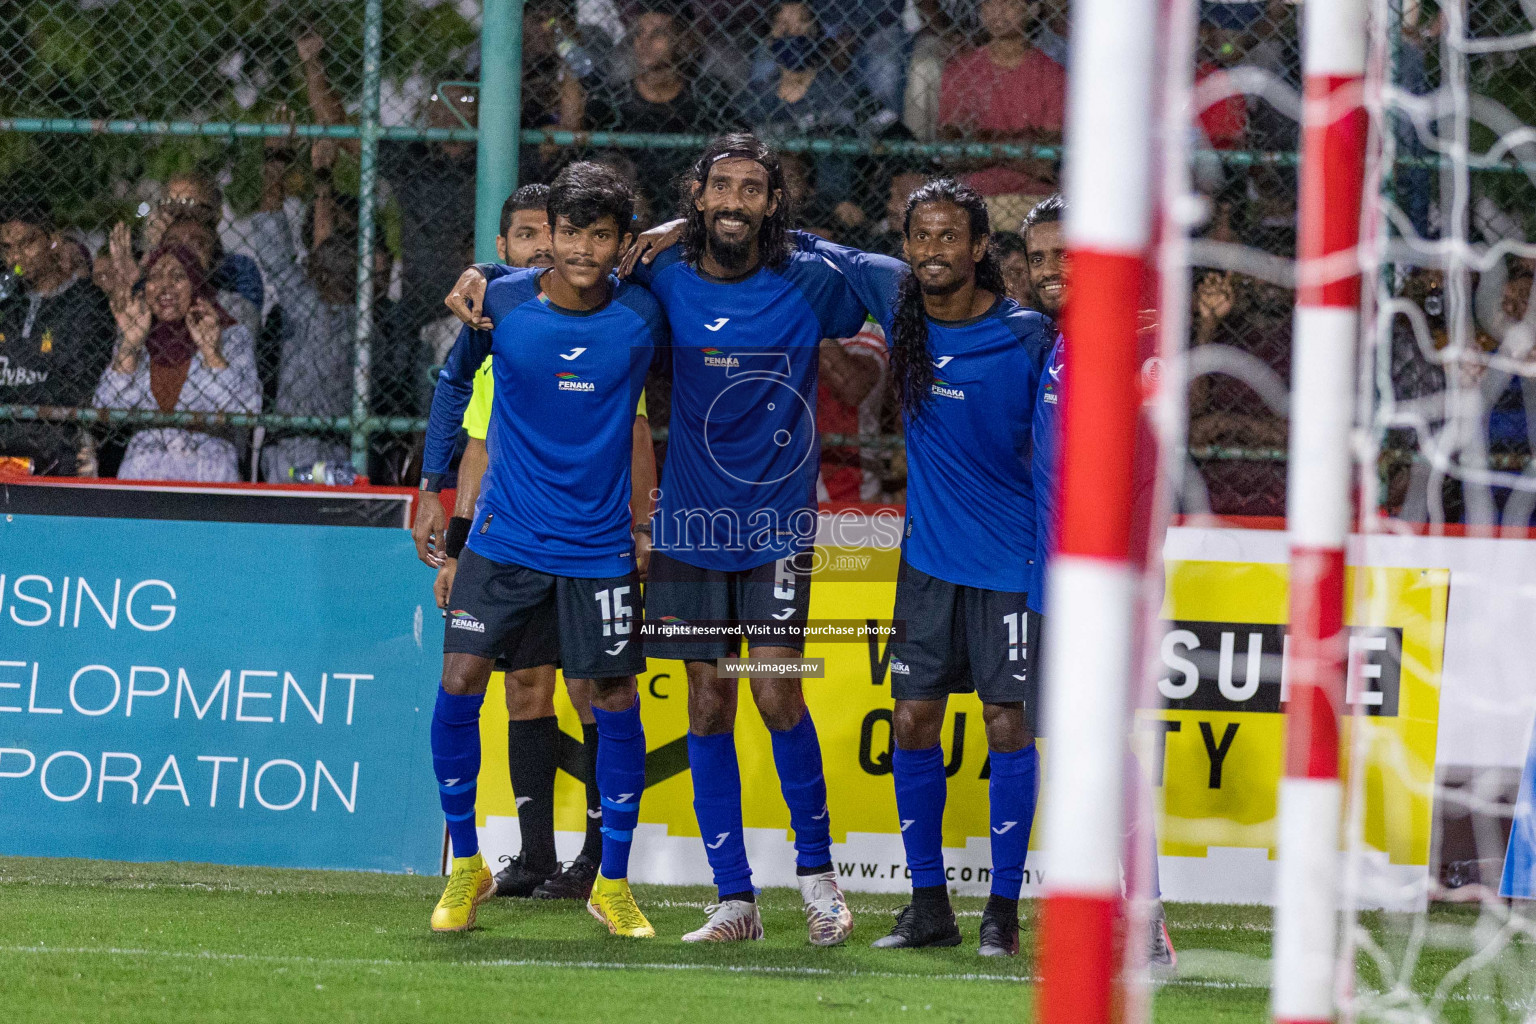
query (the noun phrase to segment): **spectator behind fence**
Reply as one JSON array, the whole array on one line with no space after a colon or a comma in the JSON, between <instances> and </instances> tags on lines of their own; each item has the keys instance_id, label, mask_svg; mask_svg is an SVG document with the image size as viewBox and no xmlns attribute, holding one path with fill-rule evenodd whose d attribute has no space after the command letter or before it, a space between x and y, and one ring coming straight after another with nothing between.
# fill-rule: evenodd
<instances>
[{"instance_id":1,"label":"spectator behind fence","mask_svg":"<svg viewBox=\"0 0 1536 1024\"><path fill-rule=\"evenodd\" d=\"M405 290L400 302L403 323L411 335L439 314L441 297L451 289L462 266L461 240L474 231L476 156L472 142L425 143L383 141L378 148L380 177L387 181L399 208L402 268ZM341 99L332 91L322 57L324 38L312 33L301 37L296 44L305 78L308 100L318 124L341 125L348 119ZM478 122L474 91L457 85L444 85L432 95L425 120L430 128L472 128ZM341 145L356 155L358 140L344 140Z\"/></svg>"},{"instance_id":2,"label":"spectator behind fence","mask_svg":"<svg viewBox=\"0 0 1536 1024\"><path fill-rule=\"evenodd\" d=\"M222 286L230 282L229 276L218 273L218 269L221 262L217 234L201 220L190 217L180 217L169 224L162 237L162 245L185 247L193 253L215 293L217 303L254 337L259 333L261 324L261 307L239 292ZM264 280L259 272L253 278L258 281ZM239 260L250 260L243 254L239 254Z\"/></svg>"},{"instance_id":3,"label":"spectator behind fence","mask_svg":"<svg viewBox=\"0 0 1536 1024\"><path fill-rule=\"evenodd\" d=\"M776 62L776 72L764 87L749 90L741 108L745 121L761 133L781 137L836 137L873 139L896 124L895 114L884 108L861 87L827 66L828 45L808 3L790 0L774 7L770 48ZM815 182L818 193L835 203L856 198L860 183L856 178L857 158L839 154L825 154L815 157Z\"/></svg>"},{"instance_id":4,"label":"spectator behind fence","mask_svg":"<svg viewBox=\"0 0 1536 1024\"><path fill-rule=\"evenodd\" d=\"M886 189L887 200L881 217L868 219L855 231L849 233L850 246L902 259L904 237L904 225L906 202L911 193L924 183L926 175L920 171L898 168L889 173L889 183Z\"/></svg>"},{"instance_id":5,"label":"spectator behind fence","mask_svg":"<svg viewBox=\"0 0 1536 1024\"><path fill-rule=\"evenodd\" d=\"M1206 87L1226 91L1226 70L1243 62L1250 28L1265 13L1265 4L1257 2L1219 3L1203 0L1201 4L1195 80L1198 85L1210 80ZM1247 99L1239 92L1235 92L1204 107L1198 114L1198 121L1209 144L1216 149L1241 149L1247 139L1248 125Z\"/></svg>"},{"instance_id":6,"label":"spectator behind fence","mask_svg":"<svg viewBox=\"0 0 1536 1024\"><path fill-rule=\"evenodd\" d=\"M1284 450L1288 429L1283 407L1289 388L1293 293L1278 285L1231 272L1207 272L1198 279L1193 292L1194 348L1219 344L1232 350L1222 370L1200 374L1191 381L1189 443L1194 448L1207 447L1244 450L1205 460L1201 469L1209 497L1210 511L1224 515L1282 516L1285 509L1286 462L1269 457L1265 450Z\"/></svg>"},{"instance_id":7,"label":"spectator behind fence","mask_svg":"<svg viewBox=\"0 0 1536 1024\"><path fill-rule=\"evenodd\" d=\"M195 256L184 247L162 247L150 253L144 260L145 285L142 293L125 296L112 307L120 333L110 363L101 378L94 397L96 406L111 409L205 412L259 413L260 390L251 335L215 302L215 291L204 276ZM137 431L129 441L117 476L123 479L231 482L239 479L237 448L225 432L156 427Z\"/></svg>"},{"instance_id":8,"label":"spectator behind fence","mask_svg":"<svg viewBox=\"0 0 1536 1024\"><path fill-rule=\"evenodd\" d=\"M1070 14L1067 0L1041 0L1036 12L1036 24L1031 38L1034 46L1064 68L1068 67L1070 52Z\"/></svg>"},{"instance_id":9,"label":"spectator behind fence","mask_svg":"<svg viewBox=\"0 0 1536 1024\"><path fill-rule=\"evenodd\" d=\"M256 263L250 255L226 251L221 226L225 218L223 194L211 178L199 173L176 174L166 180L162 199L153 208L144 225L144 251L148 252L164 244L164 232L176 221L190 217L203 223L215 234L209 282L216 291L236 292L260 310L263 304L264 286ZM231 237L230 246L240 240Z\"/></svg>"},{"instance_id":10,"label":"spectator behind fence","mask_svg":"<svg viewBox=\"0 0 1536 1024\"><path fill-rule=\"evenodd\" d=\"M73 242L63 239L55 229L48 208L41 202L23 197L0 211L0 248L4 271L20 270L20 279L9 284L12 293L0 300L0 404L88 407L94 384L109 358L112 344L112 317L105 296L86 278L73 253ZM74 423L20 423L15 415L0 416L0 455L31 458L35 474L66 475L92 471L90 434Z\"/></svg>"},{"instance_id":11,"label":"spectator behind fence","mask_svg":"<svg viewBox=\"0 0 1536 1024\"><path fill-rule=\"evenodd\" d=\"M843 339L824 339L820 345L817 426L823 434L879 434L889 356L884 330L870 318L856 336ZM818 501L875 502L882 500L881 450L871 447L836 446L823 449L818 484Z\"/></svg>"},{"instance_id":12,"label":"spectator behind fence","mask_svg":"<svg viewBox=\"0 0 1536 1024\"><path fill-rule=\"evenodd\" d=\"M1009 231L995 231L991 237L991 247L999 262L1006 290L1007 296L1027 308L1032 308L1033 298L1029 278L1027 258L1027 247L1021 233Z\"/></svg>"},{"instance_id":13,"label":"spectator behind fence","mask_svg":"<svg viewBox=\"0 0 1536 1024\"><path fill-rule=\"evenodd\" d=\"M629 17L627 34L633 59L633 77L597 87L586 100L586 126L594 130L654 134L709 134L741 126L730 102L730 88L723 83L699 77L695 61L698 42L691 29L689 5L681 0L641 0ZM694 154L690 149L643 149L627 151L637 163L639 183L653 213L660 219L669 219L675 209L676 180L691 164Z\"/></svg>"},{"instance_id":14,"label":"spectator behind fence","mask_svg":"<svg viewBox=\"0 0 1536 1024\"><path fill-rule=\"evenodd\" d=\"M945 65L940 87L939 118L941 137L1027 144L1058 144L1064 123L1066 76L1064 68L1030 44L1027 34L1033 6L1028 0L982 0L977 8L987 43L950 59ZM1030 159L1000 163L993 161L962 176L964 181L987 197L1013 195L1021 198L1002 205L989 201L996 219L1017 223L1037 199L1053 191L1056 171L1049 161Z\"/></svg>"},{"instance_id":15,"label":"spectator behind fence","mask_svg":"<svg viewBox=\"0 0 1536 1024\"><path fill-rule=\"evenodd\" d=\"M887 110L900 110L905 86L910 37L902 21L906 0L810 0L809 8L828 38L844 53L852 65L845 73ZM759 46L753 62L753 83L764 86L773 80L776 62L771 43Z\"/></svg>"},{"instance_id":16,"label":"spectator behind fence","mask_svg":"<svg viewBox=\"0 0 1536 1024\"><path fill-rule=\"evenodd\" d=\"M356 337L356 295L357 263L355 239L332 232L336 217L328 179L318 182L313 220L314 230L307 275L299 268L288 219L283 211L282 161L268 161L259 212L251 219L251 244L265 276L275 287L282 313L282 335L274 413L293 416L338 417L350 415L353 391L353 353ZM264 443L260 457L263 478L270 482L287 482L294 470L303 470L321 461L331 466L350 462L350 445L331 432L290 433ZM387 282L387 269L376 265L374 279L376 293Z\"/></svg>"}]
</instances>

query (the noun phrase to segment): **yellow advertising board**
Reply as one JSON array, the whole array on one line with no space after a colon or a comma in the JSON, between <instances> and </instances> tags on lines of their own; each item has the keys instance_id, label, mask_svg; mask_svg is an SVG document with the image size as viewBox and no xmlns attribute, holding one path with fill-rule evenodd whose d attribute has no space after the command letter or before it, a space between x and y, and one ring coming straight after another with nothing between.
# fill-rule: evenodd
<instances>
[{"instance_id":1,"label":"yellow advertising board","mask_svg":"<svg viewBox=\"0 0 1536 1024\"><path fill-rule=\"evenodd\" d=\"M1133 745L1163 807L1158 832L1165 859L1204 859L1211 848L1244 848L1273 857L1277 786L1282 764L1287 566L1274 564L1188 561L1168 563L1161 660L1167 675L1156 684L1165 706L1137 713ZM1365 751L1365 841L1405 868L1427 864L1438 705L1449 574L1437 569L1366 568L1351 628L1350 700L1366 710L1359 746ZM836 860L851 889L897 890L906 886L891 772L892 735L887 643L868 637L857 642L813 644L806 654L826 659L826 677L804 683L823 751ZM654 867L685 858L699 870L686 880L707 881L686 761L686 678L682 662L652 660L639 681L648 748L648 784L641 805L633 872L638 880L677 881L681 871ZM971 694L951 698L942 739L949 776L944 838L953 881L962 891L984 891L988 878L988 762L980 702ZM760 884L787 884L792 872L788 812L780 796L769 737L742 682L737 724L744 818L754 871ZM811 619L890 621L898 554L894 549L823 549L824 563L852 570L819 575L812 591ZM506 717L497 675L482 716L483 758L478 810L482 827L516 815L506 763ZM562 771L557 780L557 827L567 848L585 826L585 792L575 778ZM571 765L582 730L562 686L555 702ZM1039 884L1040 858L1032 853L1025 889ZM1178 891L1169 897L1200 899L1199 892ZM1358 744L1346 724L1345 751ZM1044 770L1049 771L1049 743L1042 743Z\"/></svg>"},{"instance_id":2,"label":"yellow advertising board","mask_svg":"<svg viewBox=\"0 0 1536 1024\"><path fill-rule=\"evenodd\" d=\"M1168 673L1156 685L1165 707L1138 713L1139 752L1155 777L1158 769L1151 755L1159 733L1166 747L1162 781L1161 851L1166 855L1203 858L1212 846L1274 850L1278 784L1283 765L1283 718L1279 711L1284 687L1287 565L1189 561L1168 563L1161 660ZM1365 807L1363 838L1366 846L1386 854L1391 865L1422 867L1428 863L1437 729L1449 583L1448 570L1370 567L1346 572L1346 594L1355 597L1348 619L1351 652L1341 759L1345 772L1355 755L1363 755Z\"/></svg>"}]
</instances>

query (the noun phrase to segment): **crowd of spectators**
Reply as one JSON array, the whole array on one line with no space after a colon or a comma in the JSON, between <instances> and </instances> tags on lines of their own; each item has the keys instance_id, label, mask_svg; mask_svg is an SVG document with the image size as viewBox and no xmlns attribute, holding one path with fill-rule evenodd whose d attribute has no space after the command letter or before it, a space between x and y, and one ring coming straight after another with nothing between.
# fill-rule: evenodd
<instances>
[{"instance_id":1,"label":"crowd of spectators","mask_svg":"<svg viewBox=\"0 0 1536 1024\"><path fill-rule=\"evenodd\" d=\"M358 365L357 199L341 183L357 152L357 140L268 139L255 209L232 209L217 166L141 184L138 216L110 226L67 230L20 178L4 184L0 214L0 405L304 417L302 428L265 430L192 416L176 426L0 417L0 455L25 459L33 472L154 479L290 481L319 463L349 463L350 437L325 423L350 416L360 387L372 416L419 419L430 404L432 377L458 330L440 302L473 254L476 166L473 142L380 142L378 199L392 226L375 250L369 363ZM862 248L900 255L905 200L928 176L958 175L988 198L1008 294L1028 303L1024 243L1014 230L1030 206L1058 188L1070 34L1067 0L526 0L521 127L556 131L703 136L742 127L787 144L782 157L798 227ZM1190 309L1191 343L1235 354L1191 387L1189 440L1209 507L1221 513L1282 514L1286 415L1272 392L1288 380L1292 294L1284 285L1237 273L1198 273ZM1203 0L1194 76L1207 102L1194 118L1198 150L1295 150L1295 115L1237 87L1235 69L1254 69L1293 89L1300 85L1295 5L1288 0ZM1211 198L1204 236L1293 257L1296 177L1282 162L1197 160L1196 182ZM829 434L899 434L876 326L851 339L828 339L822 354L821 427ZM676 213L679 181L696 147L559 144L522 146L522 182L547 181L570 159L603 159L635 184L639 229ZM842 501L901 500L905 474L898 447L845 444L827 449L821 496ZM291 116L323 126L355 122L356 107L323 34L309 27L292 38L291 64L308 109ZM1484 431L1489 452L1530 452L1536 386L1508 369L1477 378L1494 415ZM1411 442L1420 445L1446 420L1447 369L1399 318L1393 359L1417 381L1396 397L1418 416L1427 395L1442 394ZM1485 339L1524 323L1530 265L1514 261L1475 286ZM421 94L410 121L429 128L475 127L477 90L446 78ZM369 476L382 483L410 482L415 439L407 430L375 435ZM886 156L879 143L956 141L1014 143L1022 157ZM1426 516L1433 484L1422 465L1388 480L1391 507ZM1397 199L1415 231L1433 232L1429 175L1403 174ZM1438 29L1415 22L1405 36L1400 78L1408 92L1426 92L1423 51ZM1436 292L1419 272L1399 281L1401 295L1428 303ZM1479 213L1508 237L1520 230L1484 199ZM1486 353L1511 352L1508 342L1478 342ZM859 145L805 147L806 138Z\"/></svg>"}]
</instances>

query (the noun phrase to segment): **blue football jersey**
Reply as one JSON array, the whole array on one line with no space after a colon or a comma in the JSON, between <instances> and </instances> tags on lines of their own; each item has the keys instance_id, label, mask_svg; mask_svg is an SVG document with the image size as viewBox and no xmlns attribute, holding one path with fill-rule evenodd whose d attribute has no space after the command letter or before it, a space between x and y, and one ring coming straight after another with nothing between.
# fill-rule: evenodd
<instances>
[{"instance_id":1,"label":"blue football jersey","mask_svg":"<svg viewBox=\"0 0 1536 1024\"><path fill-rule=\"evenodd\" d=\"M1031 610L1041 614L1045 612L1047 574L1055 540L1058 478L1058 454L1065 347L1063 337L1058 334L1047 358L1045 372L1041 374L1033 418L1033 448L1031 468L1037 513L1037 539L1035 560L1039 585L1029 591L1027 604Z\"/></svg>"},{"instance_id":2,"label":"blue football jersey","mask_svg":"<svg viewBox=\"0 0 1536 1024\"><path fill-rule=\"evenodd\" d=\"M1036 394L1052 335L1045 318L1001 295L987 311L963 322L928 319L928 346L935 374L929 399L918 415L904 415L908 475L904 553L908 562L925 573L955 584L1011 593L1033 593L1038 590L1035 494L1031 476L1031 436ZM843 271L856 294L894 340L894 315L899 288L911 270L901 261L828 243L809 234L795 233L798 245L829 259Z\"/></svg>"},{"instance_id":3,"label":"blue football jersey","mask_svg":"<svg viewBox=\"0 0 1536 1024\"><path fill-rule=\"evenodd\" d=\"M467 547L486 558L560 576L598 578L625 575L633 565L630 507L633 414L655 351L667 343L667 325L655 300L641 285L614 280L611 301L589 312L556 307L538 285L543 269L512 270L488 283L483 307L495 326L492 332L462 331L444 366L434 398L424 454L424 473L430 483L447 471L476 370L490 354L495 387L487 444L492 453Z\"/></svg>"},{"instance_id":4,"label":"blue football jersey","mask_svg":"<svg viewBox=\"0 0 1536 1024\"><path fill-rule=\"evenodd\" d=\"M649 286L667 315L672 339L670 358L673 385L668 447L654 520L653 547L696 567L740 572L806 549L814 543L816 524L815 491L820 452L815 418L820 341L857 334L865 318L864 309L839 269L816 254L796 251L785 267L760 269L739 282L718 281L684 261L680 247L663 252L652 265L637 267L636 278Z\"/></svg>"}]
</instances>

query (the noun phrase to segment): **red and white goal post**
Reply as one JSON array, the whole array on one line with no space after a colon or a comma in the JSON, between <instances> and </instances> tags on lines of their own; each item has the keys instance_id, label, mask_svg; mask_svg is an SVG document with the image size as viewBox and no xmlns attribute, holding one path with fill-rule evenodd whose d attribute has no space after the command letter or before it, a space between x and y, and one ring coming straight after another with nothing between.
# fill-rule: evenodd
<instances>
[{"instance_id":1,"label":"red and white goal post","mask_svg":"<svg viewBox=\"0 0 1536 1024\"><path fill-rule=\"evenodd\" d=\"M1137 311L1150 256L1156 112L1159 0L1080 0L1076 3L1065 164L1073 295L1063 326L1072 346L1066 372L1060 533L1047 618L1047 732L1052 750L1043 834L1051 858L1039 944L1039 1019L1046 1024L1110 1024L1129 1003L1121 997L1123 914L1120 873L1138 580L1131 556L1133 454L1138 408ZM1334 1020L1339 930L1338 872L1343 795L1339 777L1339 721L1346 667L1344 561L1352 512L1350 428L1355 410L1360 297L1359 244L1367 124L1363 101L1366 42L1365 0L1308 3L1304 20L1305 91L1288 493L1291 641L1285 775L1281 786L1273 1009L1278 1024L1317 1024Z\"/></svg>"}]
</instances>

